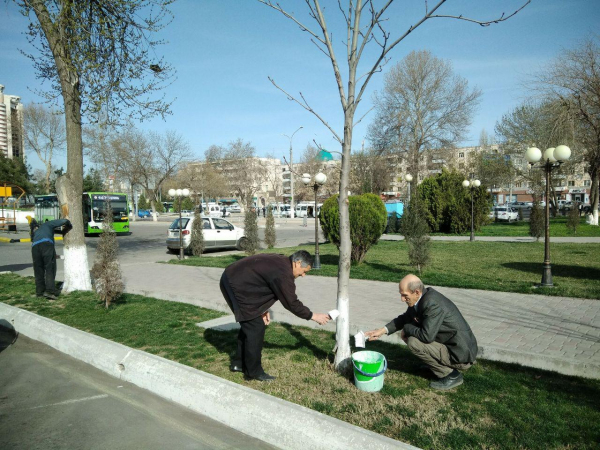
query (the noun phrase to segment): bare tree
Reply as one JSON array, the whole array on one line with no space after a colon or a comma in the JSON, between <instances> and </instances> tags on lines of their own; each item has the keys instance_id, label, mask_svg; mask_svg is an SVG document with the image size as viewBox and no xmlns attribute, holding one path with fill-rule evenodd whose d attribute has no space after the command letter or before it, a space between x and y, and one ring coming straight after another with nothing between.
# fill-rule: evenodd
<instances>
[{"instance_id":1,"label":"bare tree","mask_svg":"<svg viewBox=\"0 0 600 450\"><path fill-rule=\"evenodd\" d=\"M522 159L527 147L534 146L544 149L562 143L573 145L573 136L566 111L559 103L548 101L543 102L527 101L502 117L495 127L496 134L499 139L501 153L486 158L486 154L481 155L478 169L481 177L490 185L496 182L498 186L515 175L519 175L530 183L535 196L541 197L543 192L544 179L538 169L529 170L522 166L507 166L503 164L507 159ZM575 158L552 173L551 183L566 170L577 162ZM553 199L546 199L556 204L555 191L552 187ZM552 210L555 215L558 208L553 206Z\"/></svg>"},{"instance_id":2,"label":"bare tree","mask_svg":"<svg viewBox=\"0 0 600 450\"><path fill-rule=\"evenodd\" d=\"M184 166L177 172L176 180L172 187L181 186L188 187L193 193L197 204L208 199L229 195L230 193L229 183L222 173L216 169L213 163L207 162L201 163L191 163Z\"/></svg>"},{"instance_id":3,"label":"bare tree","mask_svg":"<svg viewBox=\"0 0 600 450\"><path fill-rule=\"evenodd\" d=\"M25 142L28 148L34 151L45 166L45 172L43 180L44 189L46 193L51 193L51 177L53 172L52 161L55 154L64 152L65 148L66 139L64 119L59 113L39 104L31 103L24 108L25 132Z\"/></svg>"},{"instance_id":4,"label":"bare tree","mask_svg":"<svg viewBox=\"0 0 600 450\"><path fill-rule=\"evenodd\" d=\"M352 153L352 169L350 179L350 187L353 194L373 193L378 195L385 191L389 190L390 183L394 176L396 169L397 155L382 154L382 153L373 149L367 149Z\"/></svg>"},{"instance_id":5,"label":"bare tree","mask_svg":"<svg viewBox=\"0 0 600 450\"><path fill-rule=\"evenodd\" d=\"M167 114L169 107L164 98L152 99L153 95L171 79L173 71L163 60L156 56L156 48L163 42L152 38L152 34L160 30L170 21L169 0L102 0L92 1L34 0L14 0L30 22L28 35L31 43L40 53L30 56L39 78L50 80L51 91L44 93L51 99L61 98L64 106L67 146L67 173L56 181L56 191L63 210L73 223L73 230L65 236L65 278L63 290L69 292L76 290L92 290L89 274L82 216L83 153L82 126L84 117L92 118L102 115L109 123L122 115L144 117Z\"/></svg>"},{"instance_id":6,"label":"bare tree","mask_svg":"<svg viewBox=\"0 0 600 450\"><path fill-rule=\"evenodd\" d=\"M220 163L220 169L228 181L231 191L246 208L250 205L254 196L259 189L266 177L265 168L261 161L255 155L255 148L248 142L244 142L241 138L229 143L223 154L223 158Z\"/></svg>"},{"instance_id":7,"label":"bare tree","mask_svg":"<svg viewBox=\"0 0 600 450\"><path fill-rule=\"evenodd\" d=\"M440 0L431 10L425 0L425 14L395 39L385 29L390 7L395 0L387 0L379 6L372 0L349 0L345 9L339 1L339 16L343 21L345 45L344 52L347 65L346 80L334 48L334 38L328 20L334 16L327 9L327 18L319 0L304 0L311 20L317 26L313 29L296 17L294 13L285 10L280 5L269 0L257 0L282 14L305 33L330 62L340 98L344 120L343 134L335 130L324 117L312 108L304 95L293 96L279 86L270 78L274 85L302 107L316 116L332 134L341 147L342 159L339 193L340 229L340 247L337 300L337 308L340 314L336 322L336 332L337 348L334 366L341 372L350 371L349 317L349 280L351 261L351 247L349 221L348 192L350 169L350 155L352 147L353 127L363 119L354 120L357 108L368 85L375 73L380 72L388 60L390 52L407 36L429 19L447 17L464 20L485 26L506 20L516 14L518 10L507 16L503 15L495 20L483 22L468 18L461 14L449 15L438 12L446 0ZM376 46L375 51L366 50L370 43ZM357 75L359 64L366 72ZM362 61L363 57L372 57L371 61ZM531 1L527 0L519 10ZM338 10L332 6L331 11Z\"/></svg>"},{"instance_id":8,"label":"bare tree","mask_svg":"<svg viewBox=\"0 0 600 450\"><path fill-rule=\"evenodd\" d=\"M563 107L567 109L574 119L573 131L577 133L576 139L581 145L581 149L585 151L585 158L591 179L590 201L592 208L594 225L598 225L599 185L600 175L600 49L598 36L585 39L577 48L564 51L535 78L538 90L545 96L559 101Z\"/></svg>"},{"instance_id":9,"label":"bare tree","mask_svg":"<svg viewBox=\"0 0 600 450\"><path fill-rule=\"evenodd\" d=\"M377 149L391 151L405 156L409 173L418 180L420 154L427 149L450 147L463 139L482 94L478 89L469 90L467 80L453 73L451 62L433 56L429 51L413 51L387 73L383 91L375 95L376 116L369 128L369 138Z\"/></svg>"},{"instance_id":10,"label":"bare tree","mask_svg":"<svg viewBox=\"0 0 600 450\"><path fill-rule=\"evenodd\" d=\"M157 222L156 209L156 203L162 184L168 179L174 176L182 165L190 160L191 156L191 149L188 143L184 140L182 136L173 131L167 131L164 136L157 133L151 133L145 142L146 149L142 153L146 158L146 163L139 167L139 182L144 188L147 196L150 202L153 215L153 220Z\"/></svg>"}]
</instances>

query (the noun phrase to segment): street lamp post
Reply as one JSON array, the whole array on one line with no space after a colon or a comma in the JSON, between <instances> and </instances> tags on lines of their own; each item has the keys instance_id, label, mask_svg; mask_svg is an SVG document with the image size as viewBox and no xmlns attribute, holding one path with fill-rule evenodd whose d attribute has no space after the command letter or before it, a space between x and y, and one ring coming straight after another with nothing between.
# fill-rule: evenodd
<instances>
[{"instance_id":1,"label":"street lamp post","mask_svg":"<svg viewBox=\"0 0 600 450\"><path fill-rule=\"evenodd\" d=\"M184 259L184 253L182 235L182 215L181 210L183 197L189 197L190 193L189 189L169 189L168 194L172 197L179 197L179 236L180 246L179 259L182 260Z\"/></svg>"},{"instance_id":2,"label":"street lamp post","mask_svg":"<svg viewBox=\"0 0 600 450\"><path fill-rule=\"evenodd\" d=\"M290 206L290 218L295 218L294 197L294 182L293 159L293 153L292 140L294 136L299 130L303 128L301 125L297 130L292 133L291 137L287 135L283 134L283 136L287 137L290 141L290 146L289 150L290 154L290 185L291 189Z\"/></svg>"},{"instance_id":3,"label":"street lamp post","mask_svg":"<svg viewBox=\"0 0 600 450\"><path fill-rule=\"evenodd\" d=\"M320 172L314 177L315 182L312 186L314 191L315 197L314 195L315 200L313 213L315 220L315 255L313 269L321 269L319 250L318 222L317 207L317 203L318 189L327 181L327 176ZM311 178L310 174L305 173L302 177L302 182L307 186L311 183Z\"/></svg>"},{"instance_id":4,"label":"street lamp post","mask_svg":"<svg viewBox=\"0 0 600 450\"><path fill-rule=\"evenodd\" d=\"M470 187L471 199L471 229L470 240L471 242L475 240L474 233L474 193L474 189L479 187L481 183L477 179L470 182L465 179L462 183L463 187L468 188Z\"/></svg>"},{"instance_id":5,"label":"street lamp post","mask_svg":"<svg viewBox=\"0 0 600 450\"><path fill-rule=\"evenodd\" d=\"M405 177L406 182L407 180L408 186L408 201L410 205L411 189L411 183L413 179L412 175L410 174L406 174Z\"/></svg>"},{"instance_id":6,"label":"street lamp post","mask_svg":"<svg viewBox=\"0 0 600 450\"><path fill-rule=\"evenodd\" d=\"M550 257L550 239L549 216L550 190L550 174L553 169L559 167L561 164L569 159L571 155L571 151L569 147L564 145L560 145L555 148L550 148L546 149L542 156L541 150L535 147L528 148L525 154L525 158L532 166L540 161L540 168L545 169L546 187L545 218L545 249L541 287L553 287Z\"/></svg>"}]
</instances>

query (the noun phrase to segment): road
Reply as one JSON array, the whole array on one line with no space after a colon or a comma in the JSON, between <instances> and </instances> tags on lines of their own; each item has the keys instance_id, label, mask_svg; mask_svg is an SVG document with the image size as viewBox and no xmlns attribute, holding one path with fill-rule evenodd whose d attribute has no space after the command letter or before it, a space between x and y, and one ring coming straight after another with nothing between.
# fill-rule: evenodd
<instances>
[{"instance_id":1,"label":"road","mask_svg":"<svg viewBox=\"0 0 600 450\"><path fill-rule=\"evenodd\" d=\"M161 215L156 223L149 219L141 219L130 223L131 234L127 236L118 236L119 250L119 261L122 266L126 265L137 264L141 261L148 262L166 261L178 257L167 252L165 242L168 225L175 219L175 215ZM302 219L276 219L276 225L277 247L290 247L305 243L314 244L314 220L309 218L307 227L302 226ZM0 271L11 271L21 275L33 276L30 243L19 243L7 244L1 243L0 260ZM98 236L86 237L86 245L88 249L88 263L91 269L95 259L96 250L99 240ZM243 226L243 217L240 213L227 218L236 225ZM236 252L233 250L226 251L208 251L205 256L215 256ZM57 280L63 280L63 262L58 260ZM259 238L264 238L264 219L260 219L259 224ZM58 256L63 253L63 241L56 241L56 249ZM322 232L319 241L323 242Z\"/></svg>"},{"instance_id":2,"label":"road","mask_svg":"<svg viewBox=\"0 0 600 450\"><path fill-rule=\"evenodd\" d=\"M225 426L207 417L193 412L128 383L113 377L25 336L16 336L0 326L0 438L2 450L19 449L157 449L273 449L276 448Z\"/></svg>"}]
</instances>

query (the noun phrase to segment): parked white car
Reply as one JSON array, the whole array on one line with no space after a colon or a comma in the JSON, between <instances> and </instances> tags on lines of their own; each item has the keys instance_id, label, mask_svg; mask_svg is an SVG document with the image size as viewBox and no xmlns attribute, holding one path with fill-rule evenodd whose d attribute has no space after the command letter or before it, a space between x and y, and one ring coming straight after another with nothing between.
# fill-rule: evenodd
<instances>
[{"instance_id":1,"label":"parked white car","mask_svg":"<svg viewBox=\"0 0 600 450\"><path fill-rule=\"evenodd\" d=\"M226 207L228 211L230 211L233 213L241 213L242 211L241 206L237 204L232 204L234 205L228 206Z\"/></svg>"},{"instance_id":2,"label":"parked white car","mask_svg":"<svg viewBox=\"0 0 600 450\"><path fill-rule=\"evenodd\" d=\"M203 224L203 232L204 244L206 249L221 248L234 248L240 250L244 248L246 239L243 228L237 227L225 219L212 217L201 217ZM171 223L168 229L166 244L168 250L175 253L179 251L180 245L180 228L179 217ZM182 217L181 222L182 247L187 251L190 244L192 227L195 217Z\"/></svg>"},{"instance_id":3,"label":"parked white car","mask_svg":"<svg viewBox=\"0 0 600 450\"><path fill-rule=\"evenodd\" d=\"M503 206L501 207L494 207L492 212L490 214L490 218L493 218L498 221L502 220L510 222L518 220L518 211L510 207Z\"/></svg>"}]
</instances>

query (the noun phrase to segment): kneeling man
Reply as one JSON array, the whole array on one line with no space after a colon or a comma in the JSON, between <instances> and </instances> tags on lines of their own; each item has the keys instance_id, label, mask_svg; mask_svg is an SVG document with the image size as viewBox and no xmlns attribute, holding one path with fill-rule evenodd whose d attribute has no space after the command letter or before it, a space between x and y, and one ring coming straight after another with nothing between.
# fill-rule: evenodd
<instances>
[{"instance_id":1,"label":"kneeling man","mask_svg":"<svg viewBox=\"0 0 600 450\"><path fill-rule=\"evenodd\" d=\"M382 328L364 333L370 340L375 340L385 334L391 334L401 330L401 337L407 344L411 352L426 364L439 379L429 384L433 389L447 390L463 384L463 376L459 371L466 371L472 366L476 359L478 349L476 339L466 321L454 303L440 293L431 288L425 289L423 283L417 276L410 274L403 278L398 286L402 301L408 305L406 312L394 319Z\"/></svg>"}]
</instances>

